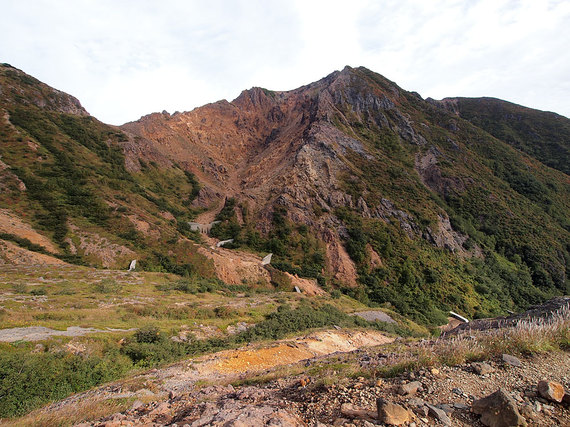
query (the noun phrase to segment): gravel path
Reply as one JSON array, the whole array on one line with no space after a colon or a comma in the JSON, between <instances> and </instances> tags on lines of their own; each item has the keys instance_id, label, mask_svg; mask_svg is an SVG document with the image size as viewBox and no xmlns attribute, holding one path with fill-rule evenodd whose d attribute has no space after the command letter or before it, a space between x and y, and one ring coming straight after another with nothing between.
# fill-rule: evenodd
<instances>
[{"instance_id":1,"label":"gravel path","mask_svg":"<svg viewBox=\"0 0 570 427\"><path fill-rule=\"evenodd\" d=\"M35 326L33 327L12 328L6 329L0 329L0 342L33 341L39 341L47 339L53 336L63 336L74 337L81 336L92 333L103 332L129 331L134 329L108 329L104 330L92 328L86 328L74 326L68 327L66 331L57 330L45 327Z\"/></svg>"}]
</instances>

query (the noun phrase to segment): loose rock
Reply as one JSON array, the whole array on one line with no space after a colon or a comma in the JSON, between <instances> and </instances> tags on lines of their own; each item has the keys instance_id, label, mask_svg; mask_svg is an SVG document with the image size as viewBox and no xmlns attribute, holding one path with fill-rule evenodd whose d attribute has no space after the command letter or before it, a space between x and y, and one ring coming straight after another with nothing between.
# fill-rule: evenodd
<instances>
[{"instance_id":1,"label":"loose rock","mask_svg":"<svg viewBox=\"0 0 570 427\"><path fill-rule=\"evenodd\" d=\"M381 398L377 398L377 402L378 420L386 424L391 425L400 425L410 421L412 417L410 411L400 405L393 403L387 401Z\"/></svg>"},{"instance_id":2,"label":"loose rock","mask_svg":"<svg viewBox=\"0 0 570 427\"><path fill-rule=\"evenodd\" d=\"M429 404L426 404L429 410L429 414L447 426L452 426L451 421L449 417L447 415L445 411L434 406Z\"/></svg>"},{"instance_id":3,"label":"loose rock","mask_svg":"<svg viewBox=\"0 0 570 427\"><path fill-rule=\"evenodd\" d=\"M477 414L481 414L481 422L485 425L491 427L500 427L527 426L526 422L519 412L514 401L503 389L500 389L490 395L474 402L472 406L472 411Z\"/></svg>"},{"instance_id":4,"label":"loose rock","mask_svg":"<svg viewBox=\"0 0 570 427\"><path fill-rule=\"evenodd\" d=\"M522 365L520 359L514 356L506 354L502 354L502 359L504 363L515 367L519 367Z\"/></svg>"},{"instance_id":5,"label":"loose rock","mask_svg":"<svg viewBox=\"0 0 570 427\"><path fill-rule=\"evenodd\" d=\"M473 369L477 374L481 375L485 375L490 373L494 371L493 367L487 363L483 362L475 362L471 364L471 365Z\"/></svg>"},{"instance_id":6,"label":"loose rock","mask_svg":"<svg viewBox=\"0 0 570 427\"><path fill-rule=\"evenodd\" d=\"M539 381L538 386L538 391L541 396L548 400L560 403L563 400L565 393L564 387L560 383L549 381Z\"/></svg>"},{"instance_id":7,"label":"loose rock","mask_svg":"<svg viewBox=\"0 0 570 427\"><path fill-rule=\"evenodd\" d=\"M398 389L398 393L401 395L411 395L416 393L422 386L421 382L417 381L415 381L405 384L401 384Z\"/></svg>"}]
</instances>

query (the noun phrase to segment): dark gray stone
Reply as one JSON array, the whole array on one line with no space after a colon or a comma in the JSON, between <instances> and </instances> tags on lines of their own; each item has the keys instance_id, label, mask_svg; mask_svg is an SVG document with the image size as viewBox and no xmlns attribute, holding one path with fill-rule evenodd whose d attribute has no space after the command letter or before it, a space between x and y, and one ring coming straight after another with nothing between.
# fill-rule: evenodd
<instances>
[{"instance_id":1,"label":"dark gray stone","mask_svg":"<svg viewBox=\"0 0 570 427\"><path fill-rule=\"evenodd\" d=\"M429 404L426 404L429 410L429 415L430 415L441 422L446 426L451 426L452 424L450 419L444 410L441 409Z\"/></svg>"},{"instance_id":2,"label":"dark gray stone","mask_svg":"<svg viewBox=\"0 0 570 427\"><path fill-rule=\"evenodd\" d=\"M515 402L503 389L500 389L484 398L475 401L472 406L472 411L477 414L481 415L481 422L485 425L491 427L508 427L527 426L525 419L520 415Z\"/></svg>"},{"instance_id":3,"label":"dark gray stone","mask_svg":"<svg viewBox=\"0 0 570 427\"><path fill-rule=\"evenodd\" d=\"M516 357L511 355L505 354L503 354L502 357L503 362L506 364L516 367L520 367L522 364L520 360Z\"/></svg>"}]
</instances>

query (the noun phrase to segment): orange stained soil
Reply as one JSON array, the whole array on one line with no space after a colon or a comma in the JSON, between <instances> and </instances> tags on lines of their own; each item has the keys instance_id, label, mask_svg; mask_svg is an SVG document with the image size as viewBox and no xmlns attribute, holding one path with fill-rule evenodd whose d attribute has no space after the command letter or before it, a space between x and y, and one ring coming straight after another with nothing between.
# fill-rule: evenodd
<instances>
[{"instance_id":1,"label":"orange stained soil","mask_svg":"<svg viewBox=\"0 0 570 427\"><path fill-rule=\"evenodd\" d=\"M213 369L221 373L242 373L253 370L257 371L271 368L275 366L290 364L306 359L311 358L315 355L309 350L286 344L281 344L274 347L268 348L248 350L240 350L233 352L226 358L219 361L212 366Z\"/></svg>"}]
</instances>

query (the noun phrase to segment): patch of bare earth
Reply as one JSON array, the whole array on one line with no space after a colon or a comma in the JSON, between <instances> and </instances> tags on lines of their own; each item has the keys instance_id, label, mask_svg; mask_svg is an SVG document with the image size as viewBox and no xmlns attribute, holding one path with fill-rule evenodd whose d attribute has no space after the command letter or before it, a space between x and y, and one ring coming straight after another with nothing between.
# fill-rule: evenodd
<instances>
[{"instance_id":1,"label":"patch of bare earth","mask_svg":"<svg viewBox=\"0 0 570 427\"><path fill-rule=\"evenodd\" d=\"M17 214L8 209L0 209L0 233L12 234L22 238L28 239L32 243L42 246L48 251L53 253L57 253L59 252L56 246L46 237L42 235L35 230L28 224L21 219Z\"/></svg>"},{"instance_id":2,"label":"patch of bare earth","mask_svg":"<svg viewBox=\"0 0 570 427\"><path fill-rule=\"evenodd\" d=\"M29 265L64 265L66 263L59 259L48 255L28 250L20 247L13 243L8 241L0 240L0 264Z\"/></svg>"},{"instance_id":3,"label":"patch of bare earth","mask_svg":"<svg viewBox=\"0 0 570 427\"><path fill-rule=\"evenodd\" d=\"M269 285L271 279L269 273L261 264L261 258L248 253L220 248L215 247L216 239L208 239L207 242L215 242L211 247L200 247L197 251L213 261L215 270L217 277L226 283L234 285L251 284L257 284L264 287Z\"/></svg>"}]
</instances>

